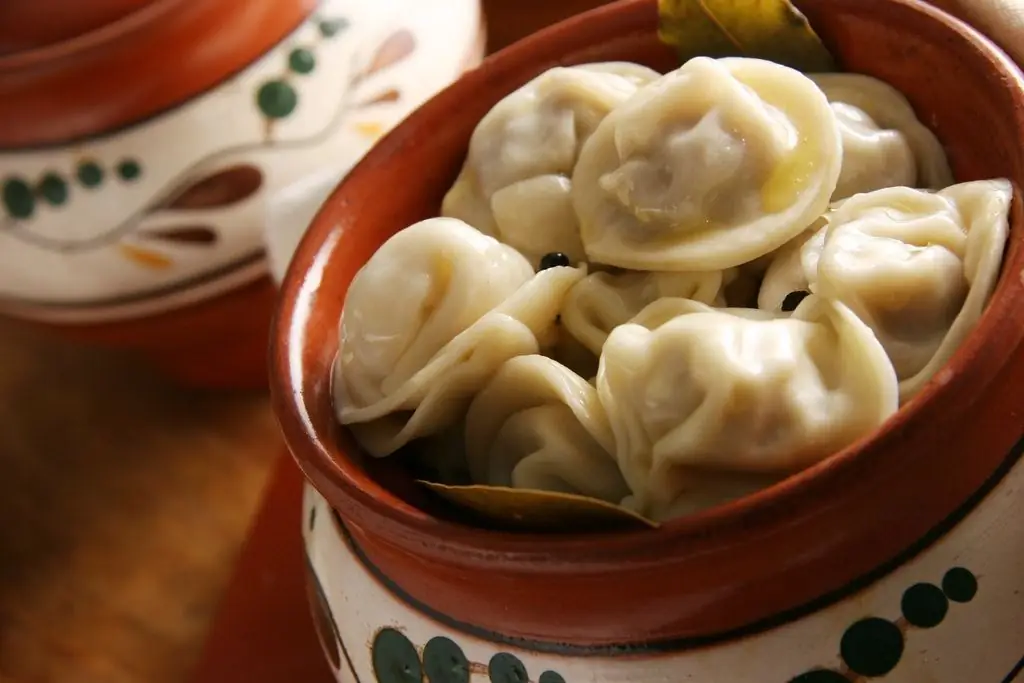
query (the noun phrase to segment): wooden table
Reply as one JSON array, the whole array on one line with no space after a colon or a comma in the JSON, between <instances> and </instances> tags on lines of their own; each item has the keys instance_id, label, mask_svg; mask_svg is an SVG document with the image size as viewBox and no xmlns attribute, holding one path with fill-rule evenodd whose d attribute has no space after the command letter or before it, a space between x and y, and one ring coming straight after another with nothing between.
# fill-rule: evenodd
<instances>
[{"instance_id":1,"label":"wooden table","mask_svg":"<svg viewBox=\"0 0 1024 683\"><path fill-rule=\"evenodd\" d=\"M265 395L206 396L169 387L133 360L68 345L10 323L2 323L0 335L0 680L24 683L71 681L75 683L182 682L194 663L273 460L282 451Z\"/></svg>"}]
</instances>

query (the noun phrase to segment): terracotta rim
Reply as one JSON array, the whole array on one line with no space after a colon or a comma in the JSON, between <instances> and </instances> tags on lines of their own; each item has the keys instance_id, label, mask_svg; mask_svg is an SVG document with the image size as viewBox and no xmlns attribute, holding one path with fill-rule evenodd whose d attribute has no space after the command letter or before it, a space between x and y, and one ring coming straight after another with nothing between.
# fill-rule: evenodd
<instances>
[{"instance_id":1,"label":"terracotta rim","mask_svg":"<svg viewBox=\"0 0 1024 683\"><path fill-rule=\"evenodd\" d=\"M629 563L632 567L658 563L668 552L699 551L730 546L799 519L816 516L826 500L841 501L850 497L851 482L906 475L907 463L888 456L898 448L905 427L965 412L970 404L949 400L959 396L977 396L998 375L1024 337L1024 323L1016 335L992 334L1006 319L1024 321L1024 277L1007 276L1024 271L1024 225L1014 222L999 284L980 322L942 372L949 381L933 382L875 433L776 485L740 500L662 525L659 529L588 534L529 534L494 531L442 520L410 505L364 475L349 468L346 454L335 447L332 434L316 432L307 402L331 397L309 395L301 376L307 325L337 323L323 320L312 303L326 266L326 256L338 240L335 219L343 210L344 182L326 201L299 246L283 285L271 343L270 372L273 404L287 444L314 486L357 527L367 527L391 543L451 562L500 563L504 568L527 572L574 573L582 562L589 570ZM409 143L407 131L416 127L415 122L447 110L492 76L500 79L526 62L557 62L559 53L586 51L587 46L643 31L653 4L650 0L623 0L568 19L488 58L484 63L491 71L473 70L427 103L381 141L347 177L351 179L390 162ZM1024 77L1014 63L986 37L957 19L918 0L872 0L906 8L965 36L991 68L1002 76L1018 107L1014 115L1016 128L1024 130ZM965 372L980 356L1003 359L982 372ZM1021 189L1015 186L1015 216L1020 216ZM582 25L592 25L586 41L577 36Z\"/></svg>"},{"instance_id":2,"label":"terracotta rim","mask_svg":"<svg viewBox=\"0 0 1024 683\"><path fill-rule=\"evenodd\" d=\"M201 95L256 61L302 24L317 9L317 0L154 0L112 22L64 40L0 56L0 153L42 149L105 137L166 112ZM231 21L238 16L246 18L241 26ZM176 55L172 61L164 57L169 53Z\"/></svg>"},{"instance_id":3,"label":"terracotta rim","mask_svg":"<svg viewBox=\"0 0 1024 683\"><path fill-rule=\"evenodd\" d=\"M157 20L166 12L189 0L154 0L105 25L87 31L64 40L19 51L0 56L0 74L7 72L41 64L53 60L63 59L100 46L122 35L136 31Z\"/></svg>"}]
</instances>

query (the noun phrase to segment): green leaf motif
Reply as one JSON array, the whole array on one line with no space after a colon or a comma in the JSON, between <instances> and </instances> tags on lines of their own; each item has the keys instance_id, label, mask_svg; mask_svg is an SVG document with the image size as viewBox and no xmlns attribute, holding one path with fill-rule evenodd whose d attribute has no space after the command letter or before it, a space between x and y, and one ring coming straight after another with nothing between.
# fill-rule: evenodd
<instances>
[{"instance_id":1,"label":"green leaf motif","mask_svg":"<svg viewBox=\"0 0 1024 683\"><path fill-rule=\"evenodd\" d=\"M766 59L807 72L827 72L836 70L836 62L802 14L787 0L659 0L659 36L662 41L674 47L683 61L699 55L715 57L742 56Z\"/></svg>"}]
</instances>

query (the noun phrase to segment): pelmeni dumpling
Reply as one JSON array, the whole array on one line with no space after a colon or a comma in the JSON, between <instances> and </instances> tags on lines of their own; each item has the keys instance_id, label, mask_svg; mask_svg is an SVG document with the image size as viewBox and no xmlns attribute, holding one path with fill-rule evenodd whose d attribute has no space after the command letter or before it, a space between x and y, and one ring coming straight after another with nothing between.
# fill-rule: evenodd
<instances>
[{"instance_id":1,"label":"pelmeni dumpling","mask_svg":"<svg viewBox=\"0 0 1024 683\"><path fill-rule=\"evenodd\" d=\"M576 263L586 256L579 239L577 220L570 199L570 178L580 147L608 112L635 93L637 87L658 77L659 73L637 64L612 62L550 69L498 102L478 124L471 139L469 150L462 172L443 200L442 215L456 217L518 249L536 265L545 253L564 252Z\"/></svg>"},{"instance_id":2,"label":"pelmeni dumpling","mask_svg":"<svg viewBox=\"0 0 1024 683\"><path fill-rule=\"evenodd\" d=\"M586 273L566 266L535 273L521 254L455 219L427 219L403 230L387 241L357 274L348 291L340 325L340 348L334 376L335 407L341 424L351 425L357 440L375 456L387 455L414 438L437 432L457 420L472 394L510 357L534 353L553 337L555 320L567 290ZM402 283L402 296L394 296L395 283Z\"/></svg>"},{"instance_id":3,"label":"pelmeni dumpling","mask_svg":"<svg viewBox=\"0 0 1024 683\"><path fill-rule=\"evenodd\" d=\"M649 330L654 330L664 325L677 317L694 313L722 313L748 320L774 320L784 316L775 313L752 308L738 307L721 307L711 306L696 300L673 297L664 297L643 308L636 316L629 320L629 324L641 326Z\"/></svg>"},{"instance_id":4,"label":"pelmeni dumpling","mask_svg":"<svg viewBox=\"0 0 1024 683\"><path fill-rule=\"evenodd\" d=\"M810 292L809 273L815 273L827 230L827 217L823 217L809 229L789 242L776 252L762 280L757 299L758 308L767 311L782 312L789 296L795 293Z\"/></svg>"},{"instance_id":5,"label":"pelmeni dumpling","mask_svg":"<svg viewBox=\"0 0 1024 683\"><path fill-rule=\"evenodd\" d=\"M817 297L808 297L791 316L775 318L768 312L754 310L748 318L719 310L698 310L673 317L644 310L638 318L664 323L653 328L631 323L614 329L604 347L595 388L614 432L617 461L632 492L630 507L657 520L688 507L682 497L702 495L694 492L711 474L717 474L714 493L722 491L722 475L735 474L742 480L778 478L815 463L873 430L897 410L898 394L896 374L872 331L846 307ZM665 308L661 301L651 306Z\"/></svg>"},{"instance_id":6,"label":"pelmeni dumpling","mask_svg":"<svg viewBox=\"0 0 1024 683\"><path fill-rule=\"evenodd\" d=\"M888 354L899 376L901 401L909 399L947 362L979 319L995 287L1008 235L1008 216L1013 188L1007 179L960 183L938 192L893 187L852 197L831 215L817 267L810 275L812 292L848 305L875 333Z\"/></svg>"},{"instance_id":7,"label":"pelmeni dumpling","mask_svg":"<svg viewBox=\"0 0 1024 683\"><path fill-rule=\"evenodd\" d=\"M587 256L593 261L636 270L686 271L721 270L751 261L779 247L805 229L825 211L839 175L842 153L838 124L823 93L805 75L787 67L759 59L698 57L640 89L634 96L611 112L584 145L573 175L573 199Z\"/></svg>"},{"instance_id":8,"label":"pelmeni dumpling","mask_svg":"<svg viewBox=\"0 0 1024 683\"><path fill-rule=\"evenodd\" d=\"M368 406L390 394L424 366L443 346L531 279L535 272L526 259L513 249L453 218L435 218L422 221L395 234L381 246L355 276L348 290L340 325L340 366L348 396L355 403ZM398 283L402 289L402 296L393 296Z\"/></svg>"},{"instance_id":9,"label":"pelmeni dumpling","mask_svg":"<svg viewBox=\"0 0 1024 683\"><path fill-rule=\"evenodd\" d=\"M608 422L593 386L565 367L544 356L530 355L508 360L490 382L473 400L466 418L466 449L471 477L480 484L580 494L617 503L629 493L612 452L614 443Z\"/></svg>"},{"instance_id":10,"label":"pelmeni dumpling","mask_svg":"<svg viewBox=\"0 0 1024 683\"><path fill-rule=\"evenodd\" d=\"M842 168L833 199L841 199L860 193L891 187L903 186L942 189L954 182L943 147L933 133L919 121L912 107L903 94L883 81L861 74L833 73L808 75L823 91L828 99L839 124L843 148Z\"/></svg>"},{"instance_id":11,"label":"pelmeni dumpling","mask_svg":"<svg viewBox=\"0 0 1024 683\"><path fill-rule=\"evenodd\" d=\"M592 273L573 286L566 298L561 313L561 322L568 332L594 354L599 355L605 340L612 329L627 322L648 305L664 297L676 297L694 300L709 304L723 304L722 295L724 276L723 271L691 272L652 272Z\"/></svg>"}]
</instances>

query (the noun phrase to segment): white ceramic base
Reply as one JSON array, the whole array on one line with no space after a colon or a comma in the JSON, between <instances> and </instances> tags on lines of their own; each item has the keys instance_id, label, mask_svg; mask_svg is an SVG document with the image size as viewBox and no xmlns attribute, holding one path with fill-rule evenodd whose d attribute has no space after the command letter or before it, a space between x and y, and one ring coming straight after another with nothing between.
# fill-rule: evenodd
<instances>
[{"instance_id":1,"label":"white ceramic base","mask_svg":"<svg viewBox=\"0 0 1024 683\"><path fill-rule=\"evenodd\" d=\"M585 656L556 648L524 648L471 634L415 608L383 585L355 553L324 499L307 485L304 503L304 532L309 560L337 625L341 656L336 680L346 683L418 683L421 679L433 683L491 682L498 683L832 683L881 680L890 683L1010 683L1024 678L1024 461L1020 461L964 520L927 548L873 584L805 617L742 639L692 649L618 657L600 654ZM928 597L948 607L938 624L925 628L911 625L927 616ZM451 659L461 654L467 659L468 678L452 673ZM870 635L897 635L896 647L870 642ZM890 668L878 677L858 676L855 669ZM976 582L976 593L968 596L971 576Z\"/></svg>"}]
</instances>

